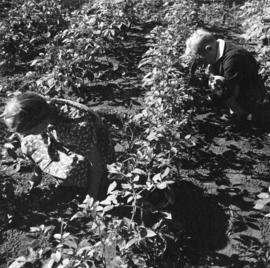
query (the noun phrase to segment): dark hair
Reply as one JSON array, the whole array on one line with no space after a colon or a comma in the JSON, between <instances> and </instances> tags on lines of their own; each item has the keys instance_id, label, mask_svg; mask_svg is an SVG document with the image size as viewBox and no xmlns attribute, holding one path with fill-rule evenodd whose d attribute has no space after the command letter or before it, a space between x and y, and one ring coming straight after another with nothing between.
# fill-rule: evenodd
<instances>
[{"instance_id":1,"label":"dark hair","mask_svg":"<svg viewBox=\"0 0 270 268\"><path fill-rule=\"evenodd\" d=\"M50 116L50 105L46 102L45 98L38 94L34 92L28 92L17 95L7 102L4 114L6 118L10 117L14 117L14 130L20 133L26 130L28 130L34 127L45 120Z\"/></svg>"}]
</instances>

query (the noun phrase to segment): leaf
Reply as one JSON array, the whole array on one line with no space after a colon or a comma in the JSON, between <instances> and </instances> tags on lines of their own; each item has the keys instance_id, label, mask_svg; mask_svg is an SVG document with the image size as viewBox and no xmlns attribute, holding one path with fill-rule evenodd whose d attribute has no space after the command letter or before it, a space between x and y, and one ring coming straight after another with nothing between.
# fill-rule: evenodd
<instances>
[{"instance_id":1,"label":"leaf","mask_svg":"<svg viewBox=\"0 0 270 268\"><path fill-rule=\"evenodd\" d=\"M107 192L107 194L109 194L115 189L117 185L116 181L113 181L109 186Z\"/></svg>"},{"instance_id":2,"label":"leaf","mask_svg":"<svg viewBox=\"0 0 270 268\"><path fill-rule=\"evenodd\" d=\"M65 259L61 262L63 263L56 267L59 268L64 268L69 266L70 262L70 260L66 258L67 259ZM94 267L93 265L92 267Z\"/></svg>"},{"instance_id":3,"label":"leaf","mask_svg":"<svg viewBox=\"0 0 270 268\"><path fill-rule=\"evenodd\" d=\"M138 113L140 114L136 114L133 118L134 121L138 121L140 119L144 116L142 113Z\"/></svg>"},{"instance_id":4,"label":"leaf","mask_svg":"<svg viewBox=\"0 0 270 268\"><path fill-rule=\"evenodd\" d=\"M93 206L94 202L93 196L92 198L88 193L84 201L83 200L83 204L86 204L89 208Z\"/></svg>"},{"instance_id":5,"label":"leaf","mask_svg":"<svg viewBox=\"0 0 270 268\"><path fill-rule=\"evenodd\" d=\"M125 150L125 149L121 144L117 143L114 147L115 152L124 152Z\"/></svg>"},{"instance_id":6,"label":"leaf","mask_svg":"<svg viewBox=\"0 0 270 268\"><path fill-rule=\"evenodd\" d=\"M147 229L147 233L146 237L148 238L156 236L156 233L150 229Z\"/></svg>"},{"instance_id":7,"label":"leaf","mask_svg":"<svg viewBox=\"0 0 270 268\"><path fill-rule=\"evenodd\" d=\"M256 203L254 207L252 208L259 210L263 209L265 205L269 203L270 201L270 199L258 199L260 200L256 201Z\"/></svg>"},{"instance_id":8,"label":"leaf","mask_svg":"<svg viewBox=\"0 0 270 268\"><path fill-rule=\"evenodd\" d=\"M119 69L120 62L117 60L113 58L110 58L108 59L109 61L113 66L113 71L115 71ZM110 32L113 36L115 32L112 30Z\"/></svg>"},{"instance_id":9,"label":"leaf","mask_svg":"<svg viewBox=\"0 0 270 268\"><path fill-rule=\"evenodd\" d=\"M154 176L152 179L155 183L157 183L161 181L162 180L161 173L159 173L155 175Z\"/></svg>"},{"instance_id":10,"label":"leaf","mask_svg":"<svg viewBox=\"0 0 270 268\"><path fill-rule=\"evenodd\" d=\"M141 169L137 168L136 168L130 173L141 175L146 175L146 172Z\"/></svg>"},{"instance_id":11,"label":"leaf","mask_svg":"<svg viewBox=\"0 0 270 268\"><path fill-rule=\"evenodd\" d=\"M121 165L116 163L114 163L110 165L107 165L108 172L112 174L121 174Z\"/></svg>"},{"instance_id":12,"label":"leaf","mask_svg":"<svg viewBox=\"0 0 270 268\"><path fill-rule=\"evenodd\" d=\"M169 173L170 172L170 168L168 167L167 167L161 176L162 178L166 177Z\"/></svg>"},{"instance_id":13,"label":"leaf","mask_svg":"<svg viewBox=\"0 0 270 268\"><path fill-rule=\"evenodd\" d=\"M86 246L81 248L77 251L76 255L80 256L81 255L86 251L89 251L94 247L90 246Z\"/></svg>"},{"instance_id":14,"label":"leaf","mask_svg":"<svg viewBox=\"0 0 270 268\"><path fill-rule=\"evenodd\" d=\"M157 184L157 188L161 190L165 189L167 187L169 187L167 186L174 183L174 181L163 181L165 182L161 182Z\"/></svg>"},{"instance_id":15,"label":"leaf","mask_svg":"<svg viewBox=\"0 0 270 268\"><path fill-rule=\"evenodd\" d=\"M53 237L58 240L61 240L62 237L61 234L54 234L54 236Z\"/></svg>"},{"instance_id":16,"label":"leaf","mask_svg":"<svg viewBox=\"0 0 270 268\"><path fill-rule=\"evenodd\" d=\"M157 188L161 190L165 189L167 186L167 182L162 182L157 184Z\"/></svg>"},{"instance_id":17,"label":"leaf","mask_svg":"<svg viewBox=\"0 0 270 268\"><path fill-rule=\"evenodd\" d=\"M158 141L159 140L157 136L157 133L153 131L151 132L150 133L146 138L147 140L151 141L155 140Z\"/></svg>"},{"instance_id":18,"label":"leaf","mask_svg":"<svg viewBox=\"0 0 270 268\"><path fill-rule=\"evenodd\" d=\"M120 4L126 1L124 0L114 0L114 4Z\"/></svg>"},{"instance_id":19,"label":"leaf","mask_svg":"<svg viewBox=\"0 0 270 268\"><path fill-rule=\"evenodd\" d=\"M54 230L55 227L53 226L48 226L46 228L45 226L43 233L44 231L45 236L50 230Z\"/></svg>"},{"instance_id":20,"label":"leaf","mask_svg":"<svg viewBox=\"0 0 270 268\"><path fill-rule=\"evenodd\" d=\"M150 64L154 61L153 60L152 58L148 58L141 60L138 66L139 69L144 66L148 64Z\"/></svg>"},{"instance_id":21,"label":"leaf","mask_svg":"<svg viewBox=\"0 0 270 268\"><path fill-rule=\"evenodd\" d=\"M77 218L82 218L86 216L87 215L83 212L80 211L78 212L71 217L70 221L71 221Z\"/></svg>"},{"instance_id":22,"label":"leaf","mask_svg":"<svg viewBox=\"0 0 270 268\"><path fill-rule=\"evenodd\" d=\"M33 66L37 64L40 60L41 59L36 59L32 61L30 65L31 66Z\"/></svg>"},{"instance_id":23,"label":"leaf","mask_svg":"<svg viewBox=\"0 0 270 268\"><path fill-rule=\"evenodd\" d=\"M63 244L69 247L70 248L76 249L77 247L77 243L74 241L70 240L66 240Z\"/></svg>"},{"instance_id":24,"label":"leaf","mask_svg":"<svg viewBox=\"0 0 270 268\"><path fill-rule=\"evenodd\" d=\"M4 148L8 149L15 150L15 146L11 143L5 143L4 146Z\"/></svg>"},{"instance_id":25,"label":"leaf","mask_svg":"<svg viewBox=\"0 0 270 268\"><path fill-rule=\"evenodd\" d=\"M54 259L52 258L50 258L48 262L42 267L45 268L52 268L54 263Z\"/></svg>"},{"instance_id":26,"label":"leaf","mask_svg":"<svg viewBox=\"0 0 270 268\"><path fill-rule=\"evenodd\" d=\"M258 198L263 199L268 199L270 197L269 193L261 193L257 195Z\"/></svg>"},{"instance_id":27,"label":"leaf","mask_svg":"<svg viewBox=\"0 0 270 268\"><path fill-rule=\"evenodd\" d=\"M173 220L172 219L172 214L167 212L162 212L162 214L163 214L165 219Z\"/></svg>"},{"instance_id":28,"label":"leaf","mask_svg":"<svg viewBox=\"0 0 270 268\"><path fill-rule=\"evenodd\" d=\"M55 85L55 80L53 77L47 80L47 83L50 89L51 88Z\"/></svg>"},{"instance_id":29,"label":"leaf","mask_svg":"<svg viewBox=\"0 0 270 268\"><path fill-rule=\"evenodd\" d=\"M40 227L30 227L30 232L38 232L42 229Z\"/></svg>"},{"instance_id":30,"label":"leaf","mask_svg":"<svg viewBox=\"0 0 270 268\"><path fill-rule=\"evenodd\" d=\"M140 230L140 234L141 238L147 238L151 237L156 236L156 233L150 229L149 229L142 227Z\"/></svg>"},{"instance_id":31,"label":"leaf","mask_svg":"<svg viewBox=\"0 0 270 268\"><path fill-rule=\"evenodd\" d=\"M109 206L105 206L103 209L103 214L104 214L109 211L113 209L115 206L111 205L107 205Z\"/></svg>"},{"instance_id":32,"label":"leaf","mask_svg":"<svg viewBox=\"0 0 270 268\"><path fill-rule=\"evenodd\" d=\"M140 178L139 174L138 176L137 174L133 179L132 181L134 182L138 182Z\"/></svg>"},{"instance_id":33,"label":"leaf","mask_svg":"<svg viewBox=\"0 0 270 268\"><path fill-rule=\"evenodd\" d=\"M84 239L86 238L82 239L78 246L80 247L78 248L90 247L91 245L88 240L89 239Z\"/></svg>"},{"instance_id":34,"label":"leaf","mask_svg":"<svg viewBox=\"0 0 270 268\"><path fill-rule=\"evenodd\" d=\"M20 256L22 257L18 257L10 266L7 267L10 268L19 268L23 267L26 262L26 258L24 256Z\"/></svg>"},{"instance_id":35,"label":"leaf","mask_svg":"<svg viewBox=\"0 0 270 268\"><path fill-rule=\"evenodd\" d=\"M65 255L69 255L70 256L74 254L75 253L75 249L69 248L63 248L62 253Z\"/></svg>"},{"instance_id":36,"label":"leaf","mask_svg":"<svg viewBox=\"0 0 270 268\"><path fill-rule=\"evenodd\" d=\"M132 188L133 187L129 184L126 184L122 183L121 186L123 190L131 190Z\"/></svg>"},{"instance_id":37,"label":"leaf","mask_svg":"<svg viewBox=\"0 0 270 268\"><path fill-rule=\"evenodd\" d=\"M63 234L63 239L67 238L70 234L69 232Z\"/></svg>"},{"instance_id":38,"label":"leaf","mask_svg":"<svg viewBox=\"0 0 270 268\"><path fill-rule=\"evenodd\" d=\"M51 258L57 263L61 260L62 256L62 253L59 251L57 251L57 252L51 255Z\"/></svg>"},{"instance_id":39,"label":"leaf","mask_svg":"<svg viewBox=\"0 0 270 268\"><path fill-rule=\"evenodd\" d=\"M137 242L138 242L138 238L134 238L130 240L130 242L129 240L125 246L125 249L127 249Z\"/></svg>"},{"instance_id":40,"label":"leaf","mask_svg":"<svg viewBox=\"0 0 270 268\"><path fill-rule=\"evenodd\" d=\"M117 203L116 198L117 200L117 196L115 195L108 195L106 199L100 202L101 205L111 205L113 202L114 204Z\"/></svg>"},{"instance_id":41,"label":"leaf","mask_svg":"<svg viewBox=\"0 0 270 268\"><path fill-rule=\"evenodd\" d=\"M127 203L129 203L133 201L134 200L133 196L131 196L127 199Z\"/></svg>"}]
</instances>

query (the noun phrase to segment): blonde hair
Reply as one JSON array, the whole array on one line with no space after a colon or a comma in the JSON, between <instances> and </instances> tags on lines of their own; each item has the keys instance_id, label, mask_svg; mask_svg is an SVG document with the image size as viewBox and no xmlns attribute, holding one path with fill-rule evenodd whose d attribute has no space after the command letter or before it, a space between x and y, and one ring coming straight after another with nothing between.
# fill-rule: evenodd
<instances>
[{"instance_id":1,"label":"blonde hair","mask_svg":"<svg viewBox=\"0 0 270 268\"><path fill-rule=\"evenodd\" d=\"M13 131L20 132L31 129L39 124L45 120L50 117L50 106L42 96L34 92L27 92L15 96L8 101L7 102L3 113L1 116L4 120L7 119L12 118L11 123L7 126Z\"/></svg>"},{"instance_id":2,"label":"blonde hair","mask_svg":"<svg viewBox=\"0 0 270 268\"><path fill-rule=\"evenodd\" d=\"M190 55L203 54L203 53L205 49L206 45L211 44L216 41L215 37L209 32L201 28L198 28L186 41L186 49L185 53L186 55Z\"/></svg>"}]
</instances>

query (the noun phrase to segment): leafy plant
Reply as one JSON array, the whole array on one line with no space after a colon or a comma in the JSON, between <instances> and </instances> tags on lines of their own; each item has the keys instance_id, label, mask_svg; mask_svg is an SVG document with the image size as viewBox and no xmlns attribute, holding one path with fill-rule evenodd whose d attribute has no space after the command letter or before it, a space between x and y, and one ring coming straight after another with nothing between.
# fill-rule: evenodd
<instances>
[{"instance_id":1,"label":"leafy plant","mask_svg":"<svg viewBox=\"0 0 270 268\"><path fill-rule=\"evenodd\" d=\"M6 70L8 68L13 68L19 64L26 64L41 53L44 53L44 46L61 30L67 26L67 23L64 17L59 1L53 1L49 0L39 1L30 0L28 1L19 1L13 8L8 11L8 17L3 20L0 34L2 38L0 45L0 66L2 70Z\"/></svg>"},{"instance_id":2,"label":"leafy plant","mask_svg":"<svg viewBox=\"0 0 270 268\"><path fill-rule=\"evenodd\" d=\"M259 1L248 1L243 5L238 13L239 20L241 20L243 25L244 33L242 36L247 43L251 43L255 50L257 59L260 64L260 73L266 82L269 87L269 80L268 78L270 74L269 69L269 37L270 31L269 33L270 25L268 20L267 22L267 15L270 10L270 5L268 1L261 0Z\"/></svg>"},{"instance_id":3,"label":"leafy plant","mask_svg":"<svg viewBox=\"0 0 270 268\"><path fill-rule=\"evenodd\" d=\"M217 25L222 27L230 25L230 9L223 3L212 2L202 5L197 1L168 1L104 0L87 2L79 9L66 14L59 5L59 11L65 23L59 24L52 20L49 37L47 28L43 31L43 24L37 24L38 30L45 39L33 41L37 46L33 48L34 53L25 59L20 53L13 57L4 50L6 64L9 56L15 63L19 59L29 66L24 77L31 84L25 87L31 87L51 96L71 96L84 102L89 96L89 92L99 82L108 82L124 75L128 64L126 41L131 29L140 29L135 25L145 19L148 24L154 11L154 20L157 24L147 37L150 45L149 49L143 56L136 71L140 70L143 74L142 85L145 90L143 108L134 115L126 117L125 121L118 130L118 139L115 147L117 155L116 162L108 166L109 177L112 182L109 187L106 199L98 202L87 196L83 202L76 204L73 214L66 217L60 217L54 229L44 224L30 228L30 232L38 235L52 233L50 237L51 248L38 248L30 250L29 256L19 257L9 266L13 268L26 266L47 267L177 267L185 261L184 251L185 243L181 235L183 227L173 212L177 210L175 189L185 176L180 170L185 158L189 157L196 144L193 138L193 116L196 111L194 103L199 94L198 88L190 86L190 62L182 57L185 47L185 39L199 26L213 27ZM26 8L27 17L19 20L36 21L31 16L30 11ZM261 257L267 264L269 255L263 248ZM54 5L48 1L45 9L50 10ZM33 37L26 29L26 41ZM26 3L31 7L34 1L27 1L23 4L28 7ZM263 57L269 51L265 50L259 57ZM19 18L18 7L14 17ZM163 9L156 15L155 9ZM228 16L224 22L224 13ZM21 43L27 47L27 41ZM18 86L14 83L12 90ZM34 22L29 29L34 27Z\"/></svg>"},{"instance_id":4,"label":"leafy plant","mask_svg":"<svg viewBox=\"0 0 270 268\"><path fill-rule=\"evenodd\" d=\"M127 57L127 48L124 46L127 35L131 28L137 20L138 16L136 9L137 1L103 1L97 2L93 1L83 5L79 10L73 11L70 15L66 17L69 23L69 27L63 31L60 31L45 48L45 52L40 54L31 63L31 67L40 78L37 83L43 93L54 95L62 95L68 93L77 95L79 97L86 98L87 92L101 81L105 82L114 79L126 71L129 60Z\"/></svg>"}]
</instances>

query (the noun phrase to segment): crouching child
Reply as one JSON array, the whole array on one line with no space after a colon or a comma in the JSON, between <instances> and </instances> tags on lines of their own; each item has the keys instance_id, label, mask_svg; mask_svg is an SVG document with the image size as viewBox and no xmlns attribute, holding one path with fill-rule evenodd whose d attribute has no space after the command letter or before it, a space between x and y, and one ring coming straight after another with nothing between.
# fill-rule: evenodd
<instances>
[{"instance_id":1,"label":"crouching child","mask_svg":"<svg viewBox=\"0 0 270 268\"><path fill-rule=\"evenodd\" d=\"M252 55L252 54L243 48L223 39L216 39L213 34L203 29L197 29L186 41L186 54L198 56L207 64L209 64L210 79L209 84L211 89L221 96L221 97L229 109L240 119L247 119L254 118L259 121L263 121L267 120L270 124L270 111L269 107L265 106L265 102L266 92L263 80L259 74L259 64Z\"/></svg>"}]
</instances>

